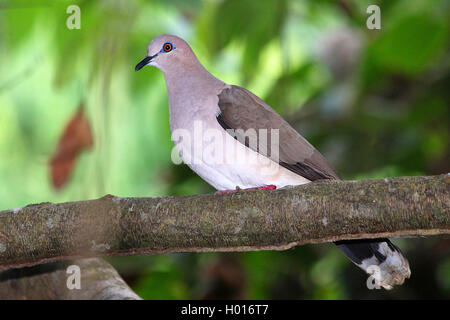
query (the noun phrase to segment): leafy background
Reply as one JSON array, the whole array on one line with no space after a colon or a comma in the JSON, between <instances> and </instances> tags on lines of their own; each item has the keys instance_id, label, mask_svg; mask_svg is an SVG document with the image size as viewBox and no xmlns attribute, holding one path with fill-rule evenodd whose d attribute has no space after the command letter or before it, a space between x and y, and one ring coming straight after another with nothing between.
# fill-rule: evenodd
<instances>
[{"instance_id":1,"label":"leafy background","mask_svg":"<svg viewBox=\"0 0 450 320\"><path fill-rule=\"evenodd\" d=\"M108 193L120 196L153 196L210 193L214 190L183 165L172 165L167 95L162 73L153 67L135 73L133 68L145 55L148 42L161 33L177 34L189 42L202 63L215 75L226 82L246 87L269 103L329 159L344 179L360 179L410 175L430 175L450 172L449 123L449 22L450 4L449 0L330 1L304 0L258 1L254 0L164 1L73 1L2 0L0 8L0 210L46 201L58 202L96 198ZM233 254L179 254L113 258L109 260L137 293L147 299L218 298L317 298L321 299L380 298L450 298L450 243L448 239L395 239L408 257L412 268L412 278L394 291L366 290L366 275L353 265L331 244L304 246L282 252L257 252ZM92 129L94 146L78 157L69 182L60 190L55 190L49 177L49 163L65 126L75 114L80 104L84 104L84 111ZM81 30L66 29L67 5L76 4L81 7ZM381 30L366 29L367 8L372 3L381 7Z\"/></svg>"}]
</instances>

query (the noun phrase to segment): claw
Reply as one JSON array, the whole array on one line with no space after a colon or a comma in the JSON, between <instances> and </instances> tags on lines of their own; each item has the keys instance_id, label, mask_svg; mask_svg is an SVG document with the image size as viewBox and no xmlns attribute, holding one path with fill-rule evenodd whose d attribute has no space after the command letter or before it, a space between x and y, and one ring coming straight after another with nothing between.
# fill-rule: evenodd
<instances>
[{"instance_id":1,"label":"claw","mask_svg":"<svg viewBox=\"0 0 450 320\"><path fill-rule=\"evenodd\" d=\"M217 195L221 195L226 194L235 193L242 190L242 189L237 186L236 185L236 189L234 190L220 190L215 192L214 194Z\"/></svg>"}]
</instances>

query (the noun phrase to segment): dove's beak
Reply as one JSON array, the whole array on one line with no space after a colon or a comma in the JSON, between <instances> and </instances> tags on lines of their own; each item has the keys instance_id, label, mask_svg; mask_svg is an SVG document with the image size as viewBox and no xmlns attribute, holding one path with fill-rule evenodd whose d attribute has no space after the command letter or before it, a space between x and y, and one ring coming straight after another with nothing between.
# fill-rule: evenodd
<instances>
[{"instance_id":1,"label":"dove's beak","mask_svg":"<svg viewBox=\"0 0 450 320\"><path fill-rule=\"evenodd\" d=\"M138 63L135 67L135 71L137 71L139 70L150 63L152 59L156 57L157 55L156 53L155 55L146 57Z\"/></svg>"}]
</instances>

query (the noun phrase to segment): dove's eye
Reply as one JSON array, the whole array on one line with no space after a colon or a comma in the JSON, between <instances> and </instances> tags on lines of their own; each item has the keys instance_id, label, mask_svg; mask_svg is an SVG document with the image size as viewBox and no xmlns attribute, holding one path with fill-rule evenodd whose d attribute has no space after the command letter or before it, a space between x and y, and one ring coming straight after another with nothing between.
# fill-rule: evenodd
<instances>
[{"instance_id":1,"label":"dove's eye","mask_svg":"<svg viewBox=\"0 0 450 320\"><path fill-rule=\"evenodd\" d=\"M164 42L163 48L162 48L164 52L167 52L165 53L172 51L174 47L172 44L173 43L167 42L165 44Z\"/></svg>"}]
</instances>

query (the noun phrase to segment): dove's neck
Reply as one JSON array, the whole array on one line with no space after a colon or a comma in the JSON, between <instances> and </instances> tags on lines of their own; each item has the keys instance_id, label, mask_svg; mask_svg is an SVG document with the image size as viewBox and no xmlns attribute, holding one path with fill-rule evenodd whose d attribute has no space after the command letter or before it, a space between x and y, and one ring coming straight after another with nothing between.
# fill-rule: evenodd
<instances>
[{"instance_id":1,"label":"dove's neck","mask_svg":"<svg viewBox=\"0 0 450 320\"><path fill-rule=\"evenodd\" d=\"M175 72L164 72L165 79L168 92L169 102L170 124L172 130L179 128L188 128L192 122L196 120L202 120L206 118L210 115L214 116L218 111L218 94L222 91L226 84L212 75L199 63L185 67L180 68Z\"/></svg>"}]
</instances>

